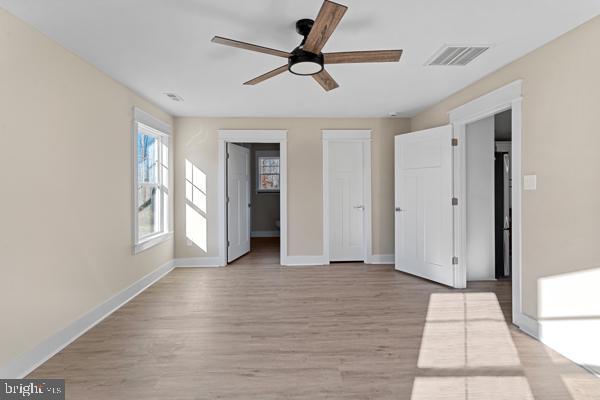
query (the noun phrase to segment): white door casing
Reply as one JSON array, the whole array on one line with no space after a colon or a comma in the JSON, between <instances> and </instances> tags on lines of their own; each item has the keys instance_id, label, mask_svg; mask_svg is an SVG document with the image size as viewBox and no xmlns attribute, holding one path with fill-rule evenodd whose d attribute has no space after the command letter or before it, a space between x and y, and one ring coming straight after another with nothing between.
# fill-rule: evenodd
<instances>
[{"instance_id":1,"label":"white door casing","mask_svg":"<svg viewBox=\"0 0 600 400\"><path fill-rule=\"evenodd\" d=\"M395 265L397 270L415 275L450 286L454 286L453 245L453 210L452 201L453 193L452 126L448 125L421 131L395 136Z\"/></svg>"},{"instance_id":2,"label":"white door casing","mask_svg":"<svg viewBox=\"0 0 600 400\"><path fill-rule=\"evenodd\" d=\"M328 148L329 152L328 156L329 188L329 217L330 235L329 249L330 261L364 261L364 229L363 224L365 205L364 206L363 144L359 142L331 142Z\"/></svg>"},{"instance_id":3,"label":"white door casing","mask_svg":"<svg viewBox=\"0 0 600 400\"><path fill-rule=\"evenodd\" d=\"M250 153L249 149L232 143L228 143L227 148L227 228L228 236L227 259L229 263L250 251L250 172Z\"/></svg>"}]
</instances>

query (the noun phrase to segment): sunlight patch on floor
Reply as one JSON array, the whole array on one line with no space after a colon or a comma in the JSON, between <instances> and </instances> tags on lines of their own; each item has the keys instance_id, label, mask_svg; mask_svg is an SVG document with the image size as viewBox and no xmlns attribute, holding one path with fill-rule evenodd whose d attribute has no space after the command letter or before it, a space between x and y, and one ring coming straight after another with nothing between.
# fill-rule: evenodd
<instances>
[{"instance_id":1,"label":"sunlight patch on floor","mask_svg":"<svg viewBox=\"0 0 600 400\"><path fill-rule=\"evenodd\" d=\"M418 362L418 368L463 368L486 367L520 367L520 360L495 294L491 293L455 293L451 294L431 294Z\"/></svg>"},{"instance_id":2,"label":"sunlight patch on floor","mask_svg":"<svg viewBox=\"0 0 600 400\"><path fill-rule=\"evenodd\" d=\"M471 377L419 377L415 379L412 393L411 400L534 400L530 387L525 377L514 376L473 376Z\"/></svg>"}]
</instances>

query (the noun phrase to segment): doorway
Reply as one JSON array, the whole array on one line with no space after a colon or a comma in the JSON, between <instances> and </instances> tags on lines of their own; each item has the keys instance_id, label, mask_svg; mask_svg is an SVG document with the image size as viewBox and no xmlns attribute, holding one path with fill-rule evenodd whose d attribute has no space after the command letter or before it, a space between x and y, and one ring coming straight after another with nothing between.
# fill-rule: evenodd
<instances>
[{"instance_id":1,"label":"doorway","mask_svg":"<svg viewBox=\"0 0 600 400\"><path fill-rule=\"evenodd\" d=\"M324 130L323 135L323 215L324 239L323 243L325 262L369 262L371 251L371 132L367 130Z\"/></svg>"},{"instance_id":2,"label":"doorway","mask_svg":"<svg viewBox=\"0 0 600 400\"><path fill-rule=\"evenodd\" d=\"M420 276L459 289L467 288L469 260L476 257L487 260L483 268L491 280L497 276L510 281L512 290L512 322L525 331L535 333L537 329L537 322L522 312L521 280L522 246L521 240L522 224L521 142L522 134L522 81L518 80L449 111L449 125L396 136L396 167L395 224L396 246L395 266L397 270ZM491 133L481 145L485 146L488 159L484 169L468 169L468 130L476 129L478 125L487 126ZM475 194L468 192L468 174L478 177L491 188L481 202L487 215L479 218L469 218L468 213L473 213ZM494 128L496 114L500 118L508 116L502 112L510 113L510 150L507 143L495 143ZM503 171L502 190L495 190L496 176L494 157L496 153L504 160L509 155L507 176ZM482 247L469 244L469 232L474 232L473 222L480 222L488 227L478 239L488 244ZM503 241L496 254L496 236ZM496 207L503 208L497 212L503 221L496 223ZM495 191L502 193L502 202L494 196ZM415 233L417 240L411 241L411 232ZM472 139L470 146L478 145ZM499 261L496 273L496 256Z\"/></svg>"},{"instance_id":3,"label":"doorway","mask_svg":"<svg viewBox=\"0 0 600 400\"><path fill-rule=\"evenodd\" d=\"M467 250L465 260L467 275L467 282L509 279L511 275L511 234L512 230L511 167L511 141L512 137L511 116L512 111L510 109L467 124L465 132L464 147L466 154L466 197L465 201L467 230L466 234Z\"/></svg>"},{"instance_id":4,"label":"doorway","mask_svg":"<svg viewBox=\"0 0 600 400\"><path fill-rule=\"evenodd\" d=\"M261 130L220 130L218 134L219 144L219 257L221 266L225 266L250 252L254 243L258 243L261 249L273 247L273 243L264 243L265 241L276 242L279 249L279 260L281 265L286 265L287 247L287 131Z\"/></svg>"}]
</instances>

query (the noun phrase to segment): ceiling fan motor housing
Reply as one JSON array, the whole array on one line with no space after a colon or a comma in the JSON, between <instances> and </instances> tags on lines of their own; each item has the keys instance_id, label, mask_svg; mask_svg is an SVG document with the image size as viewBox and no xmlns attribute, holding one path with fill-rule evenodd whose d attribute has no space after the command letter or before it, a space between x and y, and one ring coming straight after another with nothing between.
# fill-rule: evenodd
<instances>
[{"instance_id":1,"label":"ceiling fan motor housing","mask_svg":"<svg viewBox=\"0 0 600 400\"><path fill-rule=\"evenodd\" d=\"M320 73L324 67L324 58L322 53L316 54L305 51L298 46L290 55L288 59L288 68L290 72L297 75L306 76L314 75Z\"/></svg>"},{"instance_id":2,"label":"ceiling fan motor housing","mask_svg":"<svg viewBox=\"0 0 600 400\"><path fill-rule=\"evenodd\" d=\"M303 46L313 26L314 22L312 19L302 19L297 21L296 26L296 31L304 37L302 44L292 51L288 59L288 68L290 72L297 75L306 76L314 75L320 73L324 67L324 58L322 53L316 54L303 50Z\"/></svg>"}]
</instances>

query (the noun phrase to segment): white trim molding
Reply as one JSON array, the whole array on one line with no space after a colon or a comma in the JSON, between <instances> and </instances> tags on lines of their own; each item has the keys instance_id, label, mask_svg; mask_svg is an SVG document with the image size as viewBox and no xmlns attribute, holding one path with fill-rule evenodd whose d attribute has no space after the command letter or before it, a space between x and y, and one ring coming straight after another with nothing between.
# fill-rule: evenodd
<instances>
[{"instance_id":1,"label":"white trim molding","mask_svg":"<svg viewBox=\"0 0 600 400\"><path fill-rule=\"evenodd\" d=\"M179 268L207 268L222 267L220 257L197 257L193 258L178 258L174 259L174 267Z\"/></svg>"},{"instance_id":2,"label":"white trim molding","mask_svg":"<svg viewBox=\"0 0 600 400\"><path fill-rule=\"evenodd\" d=\"M287 226L287 187L288 183L287 170L287 130L230 130L222 129L218 131L218 250L219 265L223 266L227 265L227 234L226 223L227 219L226 210L226 151L227 143L279 143L280 147L280 236L280 265L286 265L287 251L287 235L288 231Z\"/></svg>"},{"instance_id":3,"label":"white trim molding","mask_svg":"<svg viewBox=\"0 0 600 400\"><path fill-rule=\"evenodd\" d=\"M394 265L395 263L395 258L394 254L376 254L378 255L372 254L369 258L367 262L369 264L383 264L388 265L386 264Z\"/></svg>"},{"instance_id":4,"label":"white trim molding","mask_svg":"<svg viewBox=\"0 0 600 400\"><path fill-rule=\"evenodd\" d=\"M468 205L466 201L466 153L465 149L466 129L467 124L496 114L503 111L510 109L512 114L512 139L511 143L512 169L512 221L513 225L512 244L512 302L513 306L512 315L513 323L531 335L537 335L537 328L524 313L522 309L522 184L521 174L522 154L522 80L518 80L467 103L449 112L449 119L454 129L454 137L458 139L458 144L454 156L454 194L459 200L459 204L455 211L455 253L458 257L459 263L456 269L455 281L459 284L458 287L466 287L467 266L466 229L466 213Z\"/></svg>"},{"instance_id":5,"label":"white trim molding","mask_svg":"<svg viewBox=\"0 0 600 400\"><path fill-rule=\"evenodd\" d=\"M372 136L372 130L328 130L322 130L322 136L323 140L334 141L351 141L356 140L358 141L371 140Z\"/></svg>"},{"instance_id":6,"label":"white trim molding","mask_svg":"<svg viewBox=\"0 0 600 400\"><path fill-rule=\"evenodd\" d=\"M168 241L174 237L174 232L165 232L142 241L134 245L134 254L137 254L150 248L161 243Z\"/></svg>"},{"instance_id":7,"label":"white trim molding","mask_svg":"<svg viewBox=\"0 0 600 400\"><path fill-rule=\"evenodd\" d=\"M327 266L329 263L323 255L316 256L287 256L287 263L284 265L291 266Z\"/></svg>"},{"instance_id":8,"label":"white trim molding","mask_svg":"<svg viewBox=\"0 0 600 400\"><path fill-rule=\"evenodd\" d=\"M171 135L172 133L172 127L170 124L163 121L137 107L133 107L133 116L134 120L150 127L166 134Z\"/></svg>"},{"instance_id":9,"label":"white trim molding","mask_svg":"<svg viewBox=\"0 0 600 400\"><path fill-rule=\"evenodd\" d=\"M149 287L172 271L174 263L170 260L155 270L136 281L131 285L89 311L58 332L52 335L27 352L21 355L7 364L0 367L0 378L23 378L78 338Z\"/></svg>"},{"instance_id":10,"label":"white trim molding","mask_svg":"<svg viewBox=\"0 0 600 400\"><path fill-rule=\"evenodd\" d=\"M371 188L372 170L372 159L371 147L372 135L371 130L333 130L323 129L322 134L323 158L323 243L324 259L328 264L330 261L330 246L329 207L330 203L329 194L329 174L328 163L329 143L334 142L359 142L363 144L363 167L364 185L363 189L364 213L363 227L364 231L363 240L363 262L369 263L372 256L372 192Z\"/></svg>"}]
</instances>

